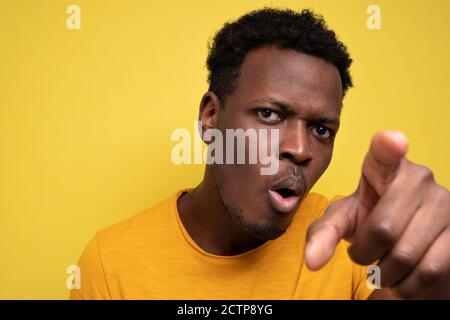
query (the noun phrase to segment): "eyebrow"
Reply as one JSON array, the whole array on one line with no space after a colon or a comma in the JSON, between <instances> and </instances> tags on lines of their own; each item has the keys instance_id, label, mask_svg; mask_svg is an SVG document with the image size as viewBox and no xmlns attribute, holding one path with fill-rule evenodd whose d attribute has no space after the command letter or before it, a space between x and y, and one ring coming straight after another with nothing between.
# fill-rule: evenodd
<instances>
[{"instance_id":1,"label":"eyebrow","mask_svg":"<svg viewBox=\"0 0 450 320\"><path fill-rule=\"evenodd\" d=\"M286 113L290 115L294 115L298 113L289 105L272 97L270 97L265 99L259 100L262 102L266 102L275 105L281 109ZM307 120L309 120L313 122L318 124L323 123L338 125L340 124L340 122L339 118L333 117L319 116L321 117L312 117Z\"/></svg>"}]
</instances>

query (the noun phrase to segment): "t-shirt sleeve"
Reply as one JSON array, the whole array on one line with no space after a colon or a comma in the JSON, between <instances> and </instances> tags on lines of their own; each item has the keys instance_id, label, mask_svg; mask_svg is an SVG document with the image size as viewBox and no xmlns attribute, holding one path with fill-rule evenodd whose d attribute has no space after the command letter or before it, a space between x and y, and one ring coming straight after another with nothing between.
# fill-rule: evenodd
<instances>
[{"instance_id":1,"label":"t-shirt sleeve","mask_svg":"<svg viewBox=\"0 0 450 320\"><path fill-rule=\"evenodd\" d=\"M107 300L111 299L100 253L97 237L96 235L88 244L84 250L79 260L78 264L80 272L80 289L72 289L70 292L70 300Z\"/></svg>"}]
</instances>

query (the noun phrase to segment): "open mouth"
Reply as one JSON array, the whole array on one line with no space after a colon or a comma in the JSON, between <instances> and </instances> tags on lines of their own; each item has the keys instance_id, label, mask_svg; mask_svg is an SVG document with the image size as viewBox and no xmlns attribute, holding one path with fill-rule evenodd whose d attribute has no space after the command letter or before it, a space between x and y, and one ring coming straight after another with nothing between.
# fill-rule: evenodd
<instances>
[{"instance_id":1,"label":"open mouth","mask_svg":"<svg viewBox=\"0 0 450 320\"><path fill-rule=\"evenodd\" d=\"M271 189L269 191L269 200L271 205L274 210L283 213L289 213L293 211L297 206L301 198L299 194L296 190L290 188L284 187L285 188Z\"/></svg>"},{"instance_id":2,"label":"open mouth","mask_svg":"<svg viewBox=\"0 0 450 320\"><path fill-rule=\"evenodd\" d=\"M292 196L296 195L296 193L295 191L288 188L283 188L274 190L276 192L282 196L280 197L287 198L288 198Z\"/></svg>"}]
</instances>

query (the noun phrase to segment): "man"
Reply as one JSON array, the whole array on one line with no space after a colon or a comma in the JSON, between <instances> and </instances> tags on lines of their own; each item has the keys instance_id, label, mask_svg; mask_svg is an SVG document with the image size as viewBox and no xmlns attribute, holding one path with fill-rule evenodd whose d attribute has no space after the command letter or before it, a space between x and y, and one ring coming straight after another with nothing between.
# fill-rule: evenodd
<instances>
[{"instance_id":1,"label":"man","mask_svg":"<svg viewBox=\"0 0 450 320\"><path fill-rule=\"evenodd\" d=\"M181 190L168 199L115 226L99 231L80 257L81 289L71 291L72 299L317 299L450 298L450 196L448 190L436 184L430 170L409 161L405 156L407 140L400 132L381 132L374 137L364 161L359 185L353 194L328 202L326 197L308 191L326 170L332 157L334 140L338 130L343 97L352 83L349 71L351 60L346 48L326 26L323 19L306 10L299 13L288 10L264 9L248 14L222 28L214 38L207 61L210 87L201 100L199 116L202 132L215 129L224 132L228 129L276 129L279 136L277 144L277 172L272 175L261 175L262 162L250 164L215 163L207 164L203 181L194 189ZM382 289L373 291L366 282L367 268L362 266L377 263L380 268Z\"/></svg>"}]
</instances>

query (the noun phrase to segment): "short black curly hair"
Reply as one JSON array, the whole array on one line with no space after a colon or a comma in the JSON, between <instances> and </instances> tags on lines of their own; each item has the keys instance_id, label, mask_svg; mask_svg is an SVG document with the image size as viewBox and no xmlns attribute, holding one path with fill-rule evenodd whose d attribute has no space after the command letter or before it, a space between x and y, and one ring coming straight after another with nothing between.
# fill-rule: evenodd
<instances>
[{"instance_id":1,"label":"short black curly hair","mask_svg":"<svg viewBox=\"0 0 450 320\"><path fill-rule=\"evenodd\" d=\"M262 47L274 45L282 49L292 49L310 55L318 57L334 65L339 71L344 96L349 87L353 86L349 69L352 61L345 45L337 39L335 32L328 28L322 16L315 14L312 10L305 9L299 12L288 9L265 8L253 11L241 16L238 20L224 25L222 29L218 31L209 47L209 52L207 60L209 90L217 95L222 105L225 103L225 98L234 91L238 80L240 67L249 51Z\"/></svg>"}]
</instances>

